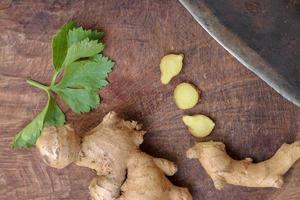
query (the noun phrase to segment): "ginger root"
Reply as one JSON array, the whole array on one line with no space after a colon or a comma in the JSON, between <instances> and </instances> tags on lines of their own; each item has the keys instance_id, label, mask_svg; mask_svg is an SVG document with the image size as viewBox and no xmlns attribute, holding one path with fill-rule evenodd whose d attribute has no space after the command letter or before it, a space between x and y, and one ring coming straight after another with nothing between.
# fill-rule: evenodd
<instances>
[{"instance_id":1,"label":"ginger root","mask_svg":"<svg viewBox=\"0 0 300 200\"><path fill-rule=\"evenodd\" d=\"M174 97L175 103L179 109L189 109L193 107L198 103L199 99L199 90L193 85L189 83L185 83L181 83L178 85L177 85L174 91Z\"/></svg>"},{"instance_id":2,"label":"ginger root","mask_svg":"<svg viewBox=\"0 0 300 200\"><path fill-rule=\"evenodd\" d=\"M166 84L168 84L171 80L174 77L179 74L182 68L183 62L183 54L175 55L177 54L168 54L170 55L165 55L161 60L160 64L161 76L161 83Z\"/></svg>"},{"instance_id":3,"label":"ginger root","mask_svg":"<svg viewBox=\"0 0 300 200\"><path fill-rule=\"evenodd\" d=\"M283 144L271 158L265 161L257 163L253 163L251 158L247 158L239 161L235 160L228 156L225 150L225 145L220 142L209 141L211 142L200 142L187 151L187 158L197 158L209 176L212 178L215 188L219 190L223 188L226 184L230 184L251 187L271 187L280 188L283 184L283 176L289 169L300 157L300 141L297 141L291 144Z\"/></svg>"},{"instance_id":4,"label":"ginger root","mask_svg":"<svg viewBox=\"0 0 300 200\"><path fill-rule=\"evenodd\" d=\"M91 181L89 188L91 196L93 200L154 200L158 199L169 200L191 200L192 198L187 189L174 186L164 175L173 175L177 170L176 166L171 162L164 159L154 158L140 151L139 146L143 141L143 136L145 132L141 130L141 125L134 121L126 121L118 117L116 113L110 112L105 116L103 120L98 126L87 133L83 138L79 138L69 126L57 127L49 127L43 131L36 144L44 160L49 166L57 168L62 168L73 162L77 165L93 169L97 172L97 176Z\"/></svg>"},{"instance_id":5,"label":"ginger root","mask_svg":"<svg viewBox=\"0 0 300 200\"><path fill-rule=\"evenodd\" d=\"M133 155L129 158L127 165L128 172L126 182L121 186L122 193L121 197L116 200L120 200L157 200L191 200L192 198L190 194L187 189L175 186L164 176L167 175L169 176L174 175L178 168L171 162L167 160L160 158L154 158L142 152L138 152Z\"/></svg>"},{"instance_id":6,"label":"ginger root","mask_svg":"<svg viewBox=\"0 0 300 200\"><path fill-rule=\"evenodd\" d=\"M208 117L207 116L198 114L199 115L189 116L183 116L182 120L183 120L184 123L188 128L191 134L196 137L205 137L209 135L212 131L215 125L215 123Z\"/></svg>"},{"instance_id":7,"label":"ginger root","mask_svg":"<svg viewBox=\"0 0 300 200\"><path fill-rule=\"evenodd\" d=\"M36 143L44 162L48 165L52 167L60 169L65 167L78 159L78 154L80 150L80 138L75 132L69 125L64 125L66 126L54 127L55 126L48 127L43 130L43 134L39 137Z\"/></svg>"}]
</instances>

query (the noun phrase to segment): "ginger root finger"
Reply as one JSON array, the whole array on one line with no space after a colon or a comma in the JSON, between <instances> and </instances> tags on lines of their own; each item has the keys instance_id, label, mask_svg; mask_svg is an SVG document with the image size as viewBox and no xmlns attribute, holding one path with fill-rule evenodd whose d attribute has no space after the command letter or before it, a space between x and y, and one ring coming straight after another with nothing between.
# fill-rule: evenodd
<instances>
[{"instance_id":1,"label":"ginger root finger","mask_svg":"<svg viewBox=\"0 0 300 200\"><path fill-rule=\"evenodd\" d=\"M76 163L77 165L91 168L95 170L98 175L115 174L117 176L124 176L120 174L125 174L126 162L130 154L138 150L140 145L143 141L143 136L145 132L140 130L141 126L134 121L133 122L122 120L124 119L119 118L115 112L111 112L106 115L101 123L96 127L87 133L85 137L82 140L81 149L79 158ZM114 173L110 170L115 170ZM122 171L121 173L119 169Z\"/></svg>"},{"instance_id":2,"label":"ginger root finger","mask_svg":"<svg viewBox=\"0 0 300 200\"><path fill-rule=\"evenodd\" d=\"M44 162L48 165L52 167L60 169L65 167L78 159L78 155L80 150L80 138L75 132L69 125L63 125L65 126L55 127L53 126L45 128L36 142L36 146L42 156Z\"/></svg>"},{"instance_id":3,"label":"ginger root finger","mask_svg":"<svg viewBox=\"0 0 300 200\"><path fill-rule=\"evenodd\" d=\"M127 167L128 169L126 182L121 186L122 194L117 200L159 200L157 199L166 200L192 200L191 196L187 189L175 186L166 178L164 171L169 172L174 170L174 165L172 165L170 161L167 161L163 159L158 161L157 163L157 159L149 155L142 152L138 152L133 154L128 161ZM156 166L159 162L160 167ZM162 168L166 169L163 171L160 169ZM170 167L173 169L166 170ZM165 164L164 168L161 166Z\"/></svg>"},{"instance_id":4,"label":"ginger root finger","mask_svg":"<svg viewBox=\"0 0 300 200\"><path fill-rule=\"evenodd\" d=\"M111 112L106 115L101 123L96 127L87 133L85 137L82 139L81 150L79 154L79 158L76 163L77 165L90 168L95 170L99 176L106 176L97 181L99 184L94 184L94 188L97 188L101 190L92 190L91 195L93 199L110 199L109 197L117 198L119 194L121 186L126 177L126 167L127 161L132 153L139 151L139 146L143 141L143 136L145 132L140 130L141 126L135 121L126 121L118 117L115 112ZM108 181L111 186L109 189L104 189L103 184L107 185ZM92 189L93 181L90 186ZM92 195L97 193L96 197Z\"/></svg>"},{"instance_id":5,"label":"ginger root finger","mask_svg":"<svg viewBox=\"0 0 300 200\"><path fill-rule=\"evenodd\" d=\"M167 176L171 176L175 174L177 171L177 166L172 162L168 160L161 158L153 158L153 160L157 167L161 169Z\"/></svg>"},{"instance_id":6,"label":"ginger root finger","mask_svg":"<svg viewBox=\"0 0 300 200\"><path fill-rule=\"evenodd\" d=\"M106 115L101 123L95 128L90 131L81 139L75 134L74 130L67 126L57 127L53 127L44 130L38 141L37 146L48 165L58 168L61 168L73 162L77 165L90 168L96 171L97 175L91 182L89 187L90 195L93 200L114 200L118 199L136 200L149 200L153 199L174 200L190 200L191 197L187 189L174 186L164 175L173 175L177 169L174 163L164 159L154 158L141 152L139 146L143 141L143 136L146 132L141 130L141 125L134 121L126 121L117 116L116 112L111 112ZM124 192L125 196L121 194L121 187ZM137 164L131 161L137 159ZM131 168L136 165L139 169ZM144 176L139 178L137 174ZM129 199L126 196L130 195Z\"/></svg>"},{"instance_id":7,"label":"ginger root finger","mask_svg":"<svg viewBox=\"0 0 300 200\"><path fill-rule=\"evenodd\" d=\"M112 200L116 199L119 195L120 189L118 185L116 185L114 180L109 178L105 176L95 176L97 177L93 178L89 186L89 190L90 194L92 200Z\"/></svg>"},{"instance_id":8,"label":"ginger root finger","mask_svg":"<svg viewBox=\"0 0 300 200\"><path fill-rule=\"evenodd\" d=\"M226 153L224 143L211 141L209 142L200 142L186 152L188 158L197 158L207 173L212 179L216 188L220 190L227 184L237 185L249 187L271 187L280 188L283 183L283 176L289 169L300 157L300 141L297 141L291 144L283 144L271 158L265 161L257 163L252 163L252 159L250 158L238 161L233 159Z\"/></svg>"}]
</instances>

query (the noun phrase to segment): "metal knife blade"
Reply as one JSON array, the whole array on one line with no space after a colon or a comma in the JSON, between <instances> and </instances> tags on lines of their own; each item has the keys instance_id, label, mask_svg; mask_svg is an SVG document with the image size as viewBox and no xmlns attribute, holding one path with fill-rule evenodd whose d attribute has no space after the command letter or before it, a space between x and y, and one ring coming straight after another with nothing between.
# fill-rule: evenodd
<instances>
[{"instance_id":1,"label":"metal knife blade","mask_svg":"<svg viewBox=\"0 0 300 200\"><path fill-rule=\"evenodd\" d=\"M296 0L289 0L285 1L275 0L225 0L179 0L182 5L187 9L198 23L219 43L230 53L245 66L252 71L274 89L284 97L298 106L300 106L300 15L300 1Z\"/></svg>"}]
</instances>

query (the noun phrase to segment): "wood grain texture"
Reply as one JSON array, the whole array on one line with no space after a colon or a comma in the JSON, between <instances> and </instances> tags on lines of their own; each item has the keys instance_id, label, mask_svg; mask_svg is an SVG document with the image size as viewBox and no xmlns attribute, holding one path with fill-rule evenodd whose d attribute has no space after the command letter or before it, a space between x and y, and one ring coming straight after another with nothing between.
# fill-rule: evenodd
<instances>
[{"instance_id":1,"label":"wood grain texture","mask_svg":"<svg viewBox=\"0 0 300 200\"><path fill-rule=\"evenodd\" d=\"M142 146L143 150L155 156L159 156L175 161L180 169L175 176L170 178L176 184L189 187L195 200L205 199L210 200L237 199L241 200L260 199L293 200L300 199L300 163L295 164L285 177L286 183L282 189L262 189L227 186L223 191L216 191L210 179L197 161L185 159L185 151L197 141L188 132L181 121L182 114L204 113L215 119L216 127L212 135L204 140L219 140L225 143L231 156L238 159L251 156L256 161L261 161L270 157L283 142L291 142L300 137L300 110L284 99L239 63L210 37L192 18L177 1L173 0L123 0L98 1L88 0L29 0L19 1L5 0L0 2L0 156L0 199L37 200L68 199L77 200L88 199L88 184L95 172L72 165L62 170L57 170L47 167L41 160L35 149L13 151L9 147L14 134L27 124L44 106L47 96L40 91L26 85L25 81L28 77L47 83L52 76L50 40L53 34L64 22L73 19L82 26L105 31L106 54L116 62L115 68L109 77L110 85L100 92L103 100L99 109L84 115L75 114L62 104L62 108L66 112L68 120L80 134L96 126L108 111L115 110L128 119L135 119L143 123L148 132ZM177 109L172 99L173 88L182 81L192 82L202 90L201 102L193 110L183 111ZM167 86L160 84L159 63L161 56L171 52L185 53L183 72Z\"/></svg>"}]
</instances>

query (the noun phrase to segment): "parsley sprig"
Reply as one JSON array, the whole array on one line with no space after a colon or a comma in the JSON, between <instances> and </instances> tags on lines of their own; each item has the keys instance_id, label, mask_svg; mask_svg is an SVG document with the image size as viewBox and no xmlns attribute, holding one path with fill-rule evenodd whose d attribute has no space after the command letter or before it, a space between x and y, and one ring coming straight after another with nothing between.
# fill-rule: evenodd
<instances>
[{"instance_id":1,"label":"parsley sprig","mask_svg":"<svg viewBox=\"0 0 300 200\"><path fill-rule=\"evenodd\" d=\"M108 84L106 79L109 72L111 72L113 65L112 61L100 54L104 48L104 44L100 42L100 40L104 34L101 32L86 30L81 27L77 27L74 22L67 22L54 36L52 42L52 59L55 72L49 86L45 85L33 80L27 80L27 83L46 92L48 96L48 100L44 109L22 130L15 136L12 145L13 148L24 147L30 147L35 144L43 128L52 125L63 125L65 122L65 115L57 104L53 95L55 93L76 113L88 112L98 106L100 102L100 98L97 91ZM61 76L62 76L61 81L56 78Z\"/></svg>"}]
</instances>

